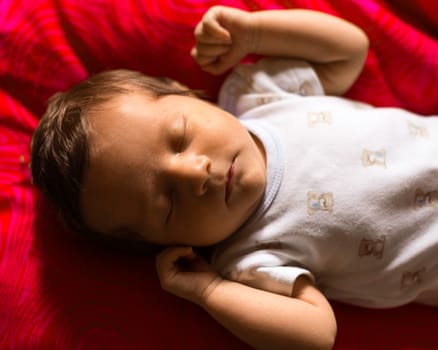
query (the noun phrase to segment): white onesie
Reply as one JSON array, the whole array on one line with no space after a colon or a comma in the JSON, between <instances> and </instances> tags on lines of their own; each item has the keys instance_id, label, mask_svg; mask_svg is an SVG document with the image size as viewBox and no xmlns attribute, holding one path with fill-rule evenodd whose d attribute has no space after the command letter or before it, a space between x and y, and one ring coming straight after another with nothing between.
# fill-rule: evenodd
<instances>
[{"instance_id":1,"label":"white onesie","mask_svg":"<svg viewBox=\"0 0 438 350\"><path fill-rule=\"evenodd\" d=\"M308 275L328 298L366 307L393 307L413 301L438 306L438 117L421 117L398 108L379 108L337 97L323 96L323 89L313 69L304 62L283 59L264 59L255 64L238 66L224 83L218 99L221 107L236 115L253 135L258 137L264 145L267 156L267 184L263 202L249 220L235 233L215 249L212 260L212 266L225 277L251 286L286 295L291 295L294 282L299 275Z\"/></svg>"}]
</instances>

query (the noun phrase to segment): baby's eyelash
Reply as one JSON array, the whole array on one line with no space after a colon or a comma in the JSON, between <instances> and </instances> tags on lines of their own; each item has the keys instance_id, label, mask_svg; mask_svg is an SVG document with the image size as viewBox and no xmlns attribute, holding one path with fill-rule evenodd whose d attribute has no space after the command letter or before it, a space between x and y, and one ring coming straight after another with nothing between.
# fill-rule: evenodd
<instances>
[{"instance_id":1,"label":"baby's eyelash","mask_svg":"<svg viewBox=\"0 0 438 350\"><path fill-rule=\"evenodd\" d=\"M181 137L177 146L177 152L179 153L183 150L186 139L187 129L187 121L185 115L183 118L183 132Z\"/></svg>"}]
</instances>

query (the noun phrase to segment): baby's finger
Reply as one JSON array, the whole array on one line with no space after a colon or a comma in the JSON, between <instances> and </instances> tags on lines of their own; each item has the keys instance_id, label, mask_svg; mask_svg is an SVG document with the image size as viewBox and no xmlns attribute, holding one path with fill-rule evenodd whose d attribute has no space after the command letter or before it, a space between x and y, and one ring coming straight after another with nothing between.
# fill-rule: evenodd
<instances>
[{"instance_id":1,"label":"baby's finger","mask_svg":"<svg viewBox=\"0 0 438 350\"><path fill-rule=\"evenodd\" d=\"M227 29L223 27L220 19L224 14L224 10L228 11L228 8L221 6L213 6L204 16L202 21L204 25L206 32L225 40L230 40L231 36Z\"/></svg>"},{"instance_id":2,"label":"baby's finger","mask_svg":"<svg viewBox=\"0 0 438 350\"><path fill-rule=\"evenodd\" d=\"M156 258L156 268L161 280L164 275L174 274L178 272L177 266L176 264L178 260L182 257L190 258L195 255L191 247L181 246L176 247L171 247L167 248L159 254Z\"/></svg>"},{"instance_id":3,"label":"baby's finger","mask_svg":"<svg viewBox=\"0 0 438 350\"><path fill-rule=\"evenodd\" d=\"M210 62L204 65L200 65L203 70L213 75L218 75L222 74L226 72L234 66L235 62L229 55L222 55L224 56L220 56L215 60Z\"/></svg>"},{"instance_id":4,"label":"baby's finger","mask_svg":"<svg viewBox=\"0 0 438 350\"><path fill-rule=\"evenodd\" d=\"M222 68L219 66L218 66L217 62L214 62L203 66L201 66L202 70L213 75L220 75L226 72L227 70Z\"/></svg>"},{"instance_id":5,"label":"baby's finger","mask_svg":"<svg viewBox=\"0 0 438 350\"><path fill-rule=\"evenodd\" d=\"M215 24L209 23L202 21L195 29L194 34L196 39L198 43L213 44L231 44L231 37L229 32L222 27L215 21Z\"/></svg>"},{"instance_id":6,"label":"baby's finger","mask_svg":"<svg viewBox=\"0 0 438 350\"><path fill-rule=\"evenodd\" d=\"M191 55L196 62L202 67L206 65L210 64L214 62L218 59L218 56L204 56L199 54L196 48L193 48L191 52Z\"/></svg>"},{"instance_id":7,"label":"baby's finger","mask_svg":"<svg viewBox=\"0 0 438 350\"><path fill-rule=\"evenodd\" d=\"M196 47L196 51L198 55L202 56L206 56L215 57L222 55L229 51L231 47L230 45L218 44L219 45L211 44L197 43Z\"/></svg>"}]
</instances>

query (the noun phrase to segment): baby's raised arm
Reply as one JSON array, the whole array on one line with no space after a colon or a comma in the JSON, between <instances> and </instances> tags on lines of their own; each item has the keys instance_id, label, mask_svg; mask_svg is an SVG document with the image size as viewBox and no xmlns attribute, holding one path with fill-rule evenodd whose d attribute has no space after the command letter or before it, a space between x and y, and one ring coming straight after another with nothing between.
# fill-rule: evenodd
<instances>
[{"instance_id":1,"label":"baby's raised arm","mask_svg":"<svg viewBox=\"0 0 438 350\"><path fill-rule=\"evenodd\" d=\"M288 57L306 60L313 65L327 94L339 95L344 93L354 82L362 69L368 51L368 39L364 32L355 25L344 20L321 12L301 9L281 10L273 10L254 12L247 12L237 9L220 6L215 6L208 11L195 29L196 45L192 51L192 55L203 69L213 74L221 74L234 66L248 53L252 53L271 56Z\"/></svg>"},{"instance_id":2,"label":"baby's raised arm","mask_svg":"<svg viewBox=\"0 0 438 350\"><path fill-rule=\"evenodd\" d=\"M226 328L242 340L257 349L332 349L336 334L336 321L332 310L327 300L310 282L307 278L301 277L296 281L290 297L280 295L257 289L238 283L223 279L209 268L208 264L193 253L192 249L188 247L172 247L167 249L157 257L157 269L161 284L165 290L200 305L214 318Z\"/></svg>"}]
</instances>

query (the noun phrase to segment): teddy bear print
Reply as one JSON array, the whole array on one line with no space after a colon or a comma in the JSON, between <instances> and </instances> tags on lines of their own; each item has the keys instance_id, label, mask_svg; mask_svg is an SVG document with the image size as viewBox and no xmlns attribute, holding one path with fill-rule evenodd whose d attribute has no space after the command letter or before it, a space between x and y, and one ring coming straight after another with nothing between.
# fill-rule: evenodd
<instances>
[{"instance_id":1,"label":"teddy bear print","mask_svg":"<svg viewBox=\"0 0 438 350\"><path fill-rule=\"evenodd\" d=\"M426 207L432 207L434 208L438 206L438 190L433 190L428 192L424 192L424 191L420 189L416 189L415 194L414 201L414 205L415 209L418 209Z\"/></svg>"},{"instance_id":2,"label":"teddy bear print","mask_svg":"<svg viewBox=\"0 0 438 350\"><path fill-rule=\"evenodd\" d=\"M322 193L320 194L309 191L307 194L307 205L308 215L312 215L318 212L332 212L334 205L333 193Z\"/></svg>"},{"instance_id":3,"label":"teddy bear print","mask_svg":"<svg viewBox=\"0 0 438 350\"><path fill-rule=\"evenodd\" d=\"M373 239L363 238L360 243L359 248L359 256L373 256L377 259L381 259L383 256L385 245L385 236L380 236L379 238Z\"/></svg>"},{"instance_id":4,"label":"teddy bear print","mask_svg":"<svg viewBox=\"0 0 438 350\"><path fill-rule=\"evenodd\" d=\"M415 286L420 284L423 282L425 273L426 273L426 269L422 267L422 269L415 271L408 271L403 273L401 277L401 289L403 289Z\"/></svg>"},{"instance_id":5,"label":"teddy bear print","mask_svg":"<svg viewBox=\"0 0 438 350\"><path fill-rule=\"evenodd\" d=\"M314 95L314 91L312 86L310 82L306 80L307 81L303 81L300 86L298 91L299 95L306 96Z\"/></svg>"},{"instance_id":6,"label":"teddy bear print","mask_svg":"<svg viewBox=\"0 0 438 350\"><path fill-rule=\"evenodd\" d=\"M414 137L428 138L429 137L429 133L426 127L423 127L415 124L410 121L408 121L408 126L409 134Z\"/></svg>"},{"instance_id":7,"label":"teddy bear print","mask_svg":"<svg viewBox=\"0 0 438 350\"><path fill-rule=\"evenodd\" d=\"M373 150L363 149L362 154L361 160L364 167L375 166L380 166L384 168L386 168L386 151L383 149L377 150Z\"/></svg>"},{"instance_id":8,"label":"teddy bear print","mask_svg":"<svg viewBox=\"0 0 438 350\"><path fill-rule=\"evenodd\" d=\"M233 96L238 96L242 94L252 90L257 91L263 91L263 89L260 89L249 71L243 67L240 67L235 70L239 77L239 80L235 79L231 80L225 84L225 88L228 95Z\"/></svg>"},{"instance_id":9,"label":"teddy bear print","mask_svg":"<svg viewBox=\"0 0 438 350\"><path fill-rule=\"evenodd\" d=\"M319 112L308 112L307 116L308 118L308 123L309 127L313 127L320 124L324 124L328 125L332 124L332 116L330 112L326 111L323 111Z\"/></svg>"},{"instance_id":10,"label":"teddy bear print","mask_svg":"<svg viewBox=\"0 0 438 350\"><path fill-rule=\"evenodd\" d=\"M256 98L256 104L260 106L261 105L267 104L272 102L282 100L283 97L281 95L271 93L273 94L264 94Z\"/></svg>"}]
</instances>

